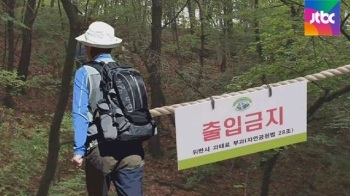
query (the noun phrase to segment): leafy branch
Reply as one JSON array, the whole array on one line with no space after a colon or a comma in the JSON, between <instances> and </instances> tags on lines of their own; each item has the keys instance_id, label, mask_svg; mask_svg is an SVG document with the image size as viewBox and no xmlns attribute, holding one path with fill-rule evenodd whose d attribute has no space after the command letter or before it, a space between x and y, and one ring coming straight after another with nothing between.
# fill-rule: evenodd
<instances>
[{"instance_id":1,"label":"leafy branch","mask_svg":"<svg viewBox=\"0 0 350 196\"><path fill-rule=\"evenodd\" d=\"M323 104L331 101L337 98L342 95L346 94L346 93L350 92L350 83L342 88L338 89L338 90L331 93L330 93L331 91L330 90L326 90L323 95L322 95L308 108L308 112L307 116L308 118L308 122L312 121L310 120L313 115L314 114L320 109Z\"/></svg>"}]
</instances>

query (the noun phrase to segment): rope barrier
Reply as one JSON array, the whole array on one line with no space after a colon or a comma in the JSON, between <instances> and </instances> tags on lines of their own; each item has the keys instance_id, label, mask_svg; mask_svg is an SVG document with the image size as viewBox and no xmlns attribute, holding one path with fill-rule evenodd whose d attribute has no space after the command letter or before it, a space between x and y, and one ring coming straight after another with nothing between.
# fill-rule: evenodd
<instances>
[{"instance_id":1,"label":"rope barrier","mask_svg":"<svg viewBox=\"0 0 350 196\"><path fill-rule=\"evenodd\" d=\"M342 75L350 72L350 65L344 65L346 66L339 67L335 69L330 69L313 74L302 77L299 77L294 79L282 81L277 83L269 84L272 87L276 87L293 83L304 81L310 82L319 80L331 77ZM177 104L155 108L151 109L150 112L151 113L153 117L172 114L176 108L182 107L190 105L194 105L200 103L206 102L211 100L210 97L208 98L202 99L195 101ZM231 97L242 94L246 94L252 92L263 90L267 88L267 85L261 85L263 86L251 88L244 90L236 92L221 94L223 95L212 96L213 99L217 100L219 99Z\"/></svg>"}]
</instances>

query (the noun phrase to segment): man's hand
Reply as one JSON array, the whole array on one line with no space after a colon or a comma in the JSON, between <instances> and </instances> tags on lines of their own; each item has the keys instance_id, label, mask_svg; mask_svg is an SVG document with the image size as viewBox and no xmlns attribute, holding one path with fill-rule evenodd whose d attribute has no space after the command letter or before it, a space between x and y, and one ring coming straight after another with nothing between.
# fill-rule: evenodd
<instances>
[{"instance_id":1,"label":"man's hand","mask_svg":"<svg viewBox=\"0 0 350 196\"><path fill-rule=\"evenodd\" d=\"M74 155L72 159L71 160L74 166L77 168L81 167L83 162L83 159L81 155Z\"/></svg>"}]
</instances>

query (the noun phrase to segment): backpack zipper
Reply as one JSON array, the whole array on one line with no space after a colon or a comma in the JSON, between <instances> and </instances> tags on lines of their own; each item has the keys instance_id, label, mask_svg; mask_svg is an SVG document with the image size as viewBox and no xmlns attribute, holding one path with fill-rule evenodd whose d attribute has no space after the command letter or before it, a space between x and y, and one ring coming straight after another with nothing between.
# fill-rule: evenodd
<instances>
[{"instance_id":1,"label":"backpack zipper","mask_svg":"<svg viewBox=\"0 0 350 196\"><path fill-rule=\"evenodd\" d=\"M131 75L129 76L133 76L132 77L136 84L139 95L140 100L141 104L141 107L143 107L143 101L140 89L138 82L134 76L134 75L129 74Z\"/></svg>"}]
</instances>

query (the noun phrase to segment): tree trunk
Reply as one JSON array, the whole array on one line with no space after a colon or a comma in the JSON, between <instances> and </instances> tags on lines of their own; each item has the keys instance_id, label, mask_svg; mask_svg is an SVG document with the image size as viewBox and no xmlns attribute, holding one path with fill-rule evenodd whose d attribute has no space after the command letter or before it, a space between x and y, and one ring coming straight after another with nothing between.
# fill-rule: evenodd
<instances>
[{"instance_id":1,"label":"tree trunk","mask_svg":"<svg viewBox=\"0 0 350 196\"><path fill-rule=\"evenodd\" d=\"M254 25L255 39L256 43L257 41L256 50L257 52L261 61L263 60L263 55L262 46L260 42L260 31L258 17L260 16L255 16L254 21ZM258 7L259 1L260 0L254 0L254 8L257 12L259 7L259 5Z\"/></svg>"},{"instance_id":2,"label":"tree trunk","mask_svg":"<svg viewBox=\"0 0 350 196\"><path fill-rule=\"evenodd\" d=\"M189 14L190 28L190 32L192 36L194 33L194 24L193 24L195 20L194 21L195 17L194 12L192 5L192 0L189 0L189 1L187 5L188 10Z\"/></svg>"},{"instance_id":3,"label":"tree trunk","mask_svg":"<svg viewBox=\"0 0 350 196\"><path fill-rule=\"evenodd\" d=\"M13 20L8 20L7 23L7 35L8 51L7 70L9 71L13 71L14 67L15 55L15 41L14 28L14 24ZM3 101L4 106L11 108L13 108L15 105L11 94L12 88L11 86L7 86L5 90L5 95ZM4 6L6 10L6 13L13 19L15 19L14 8L15 10L16 1L14 0L3 0Z\"/></svg>"},{"instance_id":4,"label":"tree trunk","mask_svg":"<svg viewBox=\"0 0 350 196\"><path fill-rule=\"evenodd\" d=\"M24 81L28 80L27 79L29 66L30 66L31 53L32 37L32 29L35 19L36 15L35 14L35 10L36 0L28 0L24 18L24 25L29 28L23 28L22 31L22 43L21 54L18 67L17 70L19 77ZM38 5L39 3L40 5L40 0L39 1ZM38 7L39 9L39 4Z\"/></svg>"},{"instance_id":5,"label":"tree trunk","mask_svg":"<svg viewBox=\"0 0 350 196\"><path fill-rule=\"evenodd\" d=\"M197 3L199 10L200 24L201 29L200 42L201 46L200 47L200 55L199 53L200 59L200 66L197 83L197 87L198 89L201 85L201 81L203 77L204 59L205 43L204 26L204 16L203 12L204 12L203 8L199 0L195 0L196 4Z\"/></svg>"},{"instance_id":6,"label":"tree trunk","mask_svg":"<svg viewBox=\"0 0 350 196\"><path fill-rule=\"evenodd\" d=\"M228 17L228 15L232 16L232 1L230 0L225 0L223 3L223 7L224 17L228 19L223 19L223 30L222 49L222 59L220 67L220 70L222 73L226 71L227 65L227 54L229 50L229 41L231 37L232 39L233 29L232 19Z\"/></svg>"},{"instance_id":7,"label":"tree trunk","mask_svg":"<svg viewBox=\"0 0 350 196\"><path fill-rule=\"evenodd\" d=\"M5 64L8 62L6 62L7 52L7 38L8 40L7 31L7 22L5 22L4 25L4 49L2 63L4 67L2 68L5 68ZM6 11L5 7L4 10Z\"/></svg>"},{"instance_id":8,"label":"tree trunk","mask_svg":"<svg viewBox=\"0 0 350 196\"><path fill-rule=\"evenodd\" d=\"M202 0L201 3L201 8L204 13L204 9L206 13L205 15L203 14L202 16L206 18L207 21L210 21L212 19L213 11L213 7L211 1L212 0ZM194 0L198 3L197 4L199 3L198 0Z\"/></svg>"},{"instance_id":9,"label":"tree trunk","mask_svg":"<svg viewBox=\"0 0 350 196\"><path fill-rule=\"evenodd\" d=\"M278 151L270 158L264 163L262 163L262 168L263 166L264 170L262 181L261 190L260 196L269 196L269 187L271 180L271 175L273 171L275 165L280 154L280 151Z\"/></svg>"},{"instance_id":10,"label":"tree trunk","mask_svg":"<svg viewBox=\"0 0 350 196\"><path fill-rule=\"evenodd\" d=\"M175 10L176 6L176 4L172 2L169 2L169 6L167 15L168 17L169 22L170 20L170 25L172 34L174 41L176 38L176 34L175 36L176 31L176 27L177 23L176 25L177 18L175 18L176 16Z\"/></svg>"},{"instance_id":11,"label":"tree trunk","mask_svg":"<svg viewBox=\"0 0 350 196\"><path fill-rule=\"evenodd\" d=\"M149 49L149 54L147 62L148 66L149 76L149 80L151 91L151 108L160 107L163 105L163 97L164 97L161 85L161 75L159 72L158 66L160 65L161 61L160 54L161 56L161 46L162 24L162 6L163 0L152 0L152 16L151 39L151 43ZM150 139L148 143L149 147L149 152L152 157L161 157L163 154L160 145L159 129L157 135ZM160 117L156 117L155 119L159 127L160 123Z\"/></svg>"},{"instance_id":12,"label":"tree trunk","mask_svg":"<svg viewBox=\"0 0 350 196\"><path fill-rule=\"evenodd\" d=\"M233 17L234 3L231 1L233 0L226 0L226 4L227 14L224 16L229 16L229 18L225 20L226 25L227 29L227 40L228 38L227 44L226 55L230 55L230 57L235 56L235 47L231 47L234 45L232 40L234 40L233 29L233 23L232 19L235 17Z\"/></svg>"},{"instance_id":13,"label":"tree trunk","mask_svg":"<svg viewBox=\"0 0 350 196\"><path fill-rule=\"evenodd\" d=\"M177 18L178 17L175 12L176 3L170 3L169 7L170 7L168 11L168 16L169 20L173 20L170 23L171 27L171 31L172 33L173 39L177 47L174 52L175 52L180 69L182 70L183 66L183 59L181 58L180 51L179 35L178 31ZM186 2L189 3L190 1Z\"/></svg>"},{"instance_id":14,"label":"tree trunk","mask_svg":"<svg viewBox=\"0 0 350 196\"><path fill-rule=\"evenodd\" d=\"M79 35L80 23L77 12L70 0L61 0L64 9L69 19L70 27L70 32L68 40L68 48L66 54L64 67L62 76L59 98L56 107L55 113L51 124L49 136L49 142L47 162L45 170L40 182L39 188L37 192L36 196L47 196L48 194L50 185L54 177L57 166L58 157L60 148L59 140L60 134L60 127L64 114L67 105L71 87L70 84L73 73L73 69L75 58L75 56L77 41L74 39Z\"/></svg>"}]
</instances>

